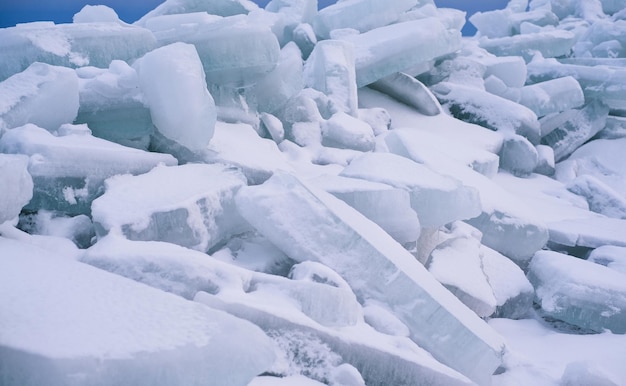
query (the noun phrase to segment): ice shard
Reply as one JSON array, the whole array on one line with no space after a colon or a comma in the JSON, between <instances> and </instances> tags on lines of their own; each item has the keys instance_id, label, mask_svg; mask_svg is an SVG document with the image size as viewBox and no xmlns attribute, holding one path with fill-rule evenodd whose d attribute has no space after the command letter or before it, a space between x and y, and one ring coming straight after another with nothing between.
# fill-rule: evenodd
<instances>
[{"instance_id":1,"label":"ice shard","mask_svg":"<svg viewBox=\"0 0 626 386\"><path fill-rule=\"evenodd\" d=\"M492 373L500 365L504 344L479 318L439 284L416 259L380 228L344 203L329 194L306 185L293 176L285 174L276 174L262 185L242 189L236 196L237 207L244 218L289 256L300 261L318 261L332 268L348 282L361 302L371 299L385 303L410 329L412 339L439 360L479 383L488 383Z\"/></svg>"},{"instance_id":2,"label":"ice shard","mask_svg":"<svg viewBox=\"0 0 626 386\"><path fill-rule=\"evenodd\" d=\"M0 217L0 224L13 219L18 216L22 208L29 202L32 197L33 191L33 181L27 169L29 160L27 156L18 155L0 154L0 179L3 183L0 186Z\"/></svg>"}]
</instances>

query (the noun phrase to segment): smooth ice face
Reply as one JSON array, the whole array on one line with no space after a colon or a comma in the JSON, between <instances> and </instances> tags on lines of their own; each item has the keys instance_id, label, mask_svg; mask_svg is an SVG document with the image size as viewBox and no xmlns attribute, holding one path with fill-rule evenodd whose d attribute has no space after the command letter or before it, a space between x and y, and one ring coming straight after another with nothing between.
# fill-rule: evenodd
<instances>
[{"instance_id":1,"label":"smooth ice face","mask_svg":"<svg viewBox=\"0 0 626 386\"><path fill-rule=\"evenodd\" d=\"M626 247L622 247L606 245L595 249L589 254L588 261L590 261L602 265L622 273L626 274Z\"/></svg>"},{"instance_id":2,"label":"smooth ice face","mask_svg":"<svg viewBox=\"0 0 626 386\"><path fill-rule=\"evenodd\" d=\"M524 137L517 135L512 135L504 140L501 152L500 153L500 168L508 171L517 176L528 176L535 170L538 165L539 157L536 148Z\"/></svg>"},{"instance_id":3,"label":"smooth ice face","mask_svg":"<svg viewBox=\"0 0 626 386\"><path fill-rule=\"evenodd\" d=\"M135 174L145 173L159 164L174 165L178 162L170 155L147 152L123 146L91 136L86 126L63 125L67 133L61 132L56 136L41 128L30 124L8 131L0 140L0 152L27 155L31 157L28 169L33 178L34 184L33 198L27 208L34 210L44 209L49 210L56 210L70 214L89 214L91 201L103 193L105 179L113 175L130 173Z\"/></svg>"},{"instance_id":4,"label":"smooth ice face","mask_svg":"<svg viewBox=\"0 0 626 386\"><path fill-rule=\"evenodd\" d=\"M608 217L622 219L626 219L626 197L615 190L597 178L591 175L581 175L568 184L568 190L585 198L589 205L589 209L594 212L602 214Z\"/></svg>"},{"instance_id":5,"label":"smooth ice face","mask_svg":"<svg viewBox=\"0 0 626 386\"><path fill-rule=\"evenodd\" d=\"M369 151L374 149L375 143L374 131L370 125L354 117L343 112L337 112L329 119L322 124L322 144L326 146L347 149L352 149L362 151Z\"/></svg>"},{"instance_id":6,"label":"smooth ice face","mask_svg":"<svg viewBox=\"0 0 626 386\"><path fill-rule=\"evenodd\" d=\"M0 198L0 224L13 219L18 216L23 206L27 204L32 197L33 191L33 181L27 169L29 160L27 156L17 155L0 154L0 179L3 183L0 186Z\"/></svg>"},{"instance_id":7,"label":"smooth ice face","mask_svg":"<svg viewBox=\"0 0 626 386\"><path fill-rule=\"evenodd\" d=\"M521 90L521 95L520 104L529 108L539 117L554 113L558 113L566 110L580 107L584 105L585 101L583 92L578 82L572 77L564 77L523 87Z\"/></svg>"},{"instance_id":8,"label":"smooth ice face","mask_svg":"<svg viewBox=\"0 0 626 386\"><path fill-rule=\"evenodd\" d=\"M568 55L576 42L576 35L571 31L553 29L539 32L523 34L514 36L480 40L480 46L496 56L523 56L528 62L532 58L535 52L539 52L545 58L550 58Z\"/></svg>"},{"instance_id":9,"label":"smooth ice face","mask_svg":"<svg viewBox=\"0 0 626 386\"><path fill-rule=\"evenodd\" d=\"M246 14L259 8L254 2L247 0L214 0L210 1L194 0L167 0L145 15L139 20L135 24L143 26L151 19L159 16L195 13L207 13L211 15L225 16L230 16L242 14Z\"/></svg>"},{"instance_id":10,"label":"smooth ice face","mask_svg":"<svg viewBox=\"0 0 626 386\"><path fill-rule=\"evenodd\" d=\"M0 29L0 49L3 53L3 59L0 63L0 80L4 80L13 74L21 72L34 62L39 62L68 67L80 67L88 65L106 69L112 60L117 59L129 62L143 55L156 47L156 40L153 34L147 29L110 22L106 23L54 24L50 22L37 22L17 25L19 26Z\"/></svg>"},{"instance_id":11,"label":"smooth ice face","mask_svg":"<svg viewBox=\"0 0 626 386\"><path fill-rule=\"evenodd\" d=\"M515 12L510 9L503 9L484 12L478 12L472 15L469 20L477 29L481 36L492 38L496 38L507 37L519 34L523 23L530 23L536 26L554 26L558 25L559 20L557 16L548 9L535 10L528 12Z\"/></svg>"},{"instance_id":12,"label":"smooth ice face","mask_svg":"<svg viewBox=\"0 0 626 386\"><path fill-rule=\"evenodd\" d=\"M0 373L17 384L75 384L80 373L80 384L146 383L156 385L189 384L199 383L211 385L246 385L253 377L269 368L274 360L274 351L270 340L259 328L248 322L210 308L152 288L28 244L0 237L0 300L7 314L0 323L3 333L0 339Z\"/></svg>"},{"instance_id":13,"label":"smooth ice face","mask_svg":"<svg viewBox=\"0 0 626 386\"><path fill-rule=\"evenodd\" d=\"M245 231L247 227L234 208L233 196L245 183L245 177L236 169L221 165L189 164L177 167L157 167L148 173L137 176L128 175L116 176L106 181L106 192L92 204L92 213L97 232L101 237L110 232L121 234L132 240L152 240L169 242L205 252L219 243L224 242L233 235ZM168 181L167 186L163 186L163 181Z\"/></svg>"},{"instance_id":14,"label":"smooth ice face","mask_svg":"<svg viewBox=\"0 0 626 386\"><path fill-rule=\"evenodd\" d=\"M540 251L535 255L529 267L528 278L535 288L536 300L545 314L579 327L601 333L608 329L614 333L626 334L626 285L624 281L624 275L608 268L571 256L549 251Z\"/></svg>"},{"instance_id":15,"label":"smooth ice face","mask_svg":"<svg viewBox=\"0 0 626 386\"><path fill-rule=\"evenodd\" d=\"M10 129L30 123L37 125L51 131L58 129L61 124L74 122L79 108L78 79L74 70L63 67L53 66L42 63L34 63L25 70L12 76L0 83L0 129L4 127Z\"/></svg>"},{"instance_id":16,"label":"smooth ice face","mask_svg":"<svg viewBox=\"0 0 626 386\"><path fill-rule=\"evenodd\" d=\"M518 56L501 56L497 57L493 56L476 59L485 66L485 70L484 77L495 76L504 82L509 87L518 88L523 87L526 82L527 72L526 64L523 58Z\"/></svg>"},{"instance_id":17,"label":"smooth ice face","mask_svg":"<svg viewBox=\"0 0 626 386\"><path fill-rule=\"evenodd\" d=\"M352 161L340 174L341 176L364 179L370 181L384 183L399 188L407 190L411 198L411 206L415 211L423 227L436 228L456 220L472 218L480 213L478 192L453 178L439 174L428 167L401 156L389 153L366 153Z\"/></svg>"},{"instance_id":18,"label":"smooth ice face","mask_svg":"<svg viewBox=\"0 0 626 386\"><path fill-rule=\"evenodd\" d=\"M200 150L206 147L213 134L217 115L213 99L207 89L202 64L193 45L181 43L175 43L168 46L162 47L147 54L134 64L139 80L139 84L149 106L152 119L158 131L167 138L191 150Z\"/></svg>"},{"instance_id":19,"label":"smooth ice face","mask_svg":"<svg viewBox=\"0 0 626 386\"><path fill-rule=\"evenodd\" d=\"M432 116L440 114L442 110L440 105L436 98L425 85L415 78L405 73L396 73L372 83L369 87L386 94L414 108L419 112L425 115Z\"/></svg>"},{"instance_id":20,"label":"smooth ice face","mask_svg":"<svg viewBox=\"0 0 626 386\"><path fill-rule=\"evenodd\" d=\"M444 363L479 383L486 383L495 369L500 365L504 345L498 336L493 334L479 318L439 284L414 257L380 228L341 201L324 192L306 185L293 176L282 174L276 174L262 185L241 189L236 197L237 206L243 217L289 256L300 261L317 261L327 265L341 275L350 285L361 302L371 299L384 303L409 327L412 339Z\"/></svg>"},{"instance_id":21,"label":"smooth ice face","mask_svg":"<svg viewBox=\"0 0 626 386\"><path fill-rule=\"evenodd\" d=\"M341 39L353 44L355 48L357 87L361 87L398 72L404 71L422 64L438 57L457 51L461 46L461 33L457 30L447 29L443 23L435 18L425 18L381 27L358 35L348 36ZM415 39L415 35L421 38Z\"/></svg>"}]
</instances>

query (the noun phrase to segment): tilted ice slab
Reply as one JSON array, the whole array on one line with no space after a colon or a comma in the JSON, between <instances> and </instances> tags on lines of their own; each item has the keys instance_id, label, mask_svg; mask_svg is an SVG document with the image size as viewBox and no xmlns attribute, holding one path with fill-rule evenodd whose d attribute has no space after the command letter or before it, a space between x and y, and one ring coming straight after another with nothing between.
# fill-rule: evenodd
<instances>
[{"instance_id":1,"label":"tilted ice slab","mask_svg":"<svg viewBox=\"0 0 626 386\"><path fill-rule=\"evenodd\" d=\"M158 164L174 165L178 162L171 155L148 152L115 144L92 136L85 126L64 125L56 136L47 131L31 124L10 130L0 140L0 152L30 155L28 171L32 175L34 183L33 200L25 207L32 210L46 209L56 210L70 214L82 214L89 213L92 200L102 194L106 178L119 174L139 174L147 172Z\"/></svg>"},{"instance_id":2,"label":"tilted ice slab","mask_svg":"<svg viewBox=\"0 0 626 386\"><path fill-rule=\"evenodd\" d=\"M123 175L111 178L106 181L106 192L92 203L92 214L98 235L103 236L108 233L121 234L132 240L150 240L165 241L202 251L206 251L230 237L247 229L245 222L237 214L232 197L246 182L245 177L236 169L222 165L188 164L183 166L173 167L160 166L141 176Z\"/></svg>"},{"instance_id":3,"label":"tilted ice slab","mask_svg":"<svg viewBox=\"0 0 626 386\"><path fill-rule=\"evenodd\" d=\"M276 174L262 185L241 189L236 197L237 206L243 217L289 256L300 261L318 261L332 268L348 282L361 302L371 299L387 304L391 309L410 329L412 339L439 360L479 383L487 383L492 373L500 364L504 345L498 336L493 334L479 318L439 284L416 259L380 228L344 203L329 194L306 185L293 176L285 174Z\"/></svg>"},{"instance_id":4,"label":"tilted ice slab","mask_svg":"<svg viewBox=\"0 0 626 386\"><path fill-rule=\"evenodd\" d=\"M616 271L626 274L626 247L610 246L602 246L593 250L588 257L588 261L605 266Z\"/></svg>"},{"instance_id":5,"label":"tilted ice slab","mask_svg":"<svg viewBox=\"0 0 626 386\"><path fill-rule=\"evenodd\" d=\"M412 384L418 379L431 384L468 384L469 380L433 359L430 355L407 339L380 334L363 323L363 312L354 295L343 279L326 267L319 265L329 272L324 273L321 269L307 268L304 263L296 266L298 272L289 275L295 280L254 272L221 262L204 254L167 243L131 241L108 235L88 250L82 260L88 263L166 291L210 305L251 321L270 333L288 336L294 334L311 337L331 347L334 352L339 353L345 362L355 364L372 385L397 384ZM307 342L299 341L299 345L305 346ZM314 271L318 276L307 276ZM324 359L314 357L309 360ZM308 360L303 356L302 361Z\"/></svg>"},{"instance_id":6,"label":"tilted ice slab","mask_svg":"<svg viewBox=\"0 0 626 386\"><path fill-rule=\"evenodd\" d=\"M96 23L62 24L56 25L51 22L38 22L19 25L15 27L0 29L0 49L3 53L3 59L0 63L0 81L27 68L31 63L39 62L68 67L80 67L88 65L103 68L107 68L112 60L117 59L129 62L143 55L156 47L156 40L153 34L148 30L140 27L124 26L118 23Z\"/></svg>"},{"instance_id":7,"label":"tilted ice slab","mask_svg":"<svg viewBox=\"0 0 626 386\"><path fill-rule=\"evenodd\" d=\"M519 103L529 108L539 117L554 113L561 112L570 109L580 107L584 104L585 100L583 92L578 82L572 77L567 77L559 78L526 86L521 89L521 98Z\"/></svg>"},{"instance_id":8,"label":"tilted ice slab","mask_svg":"<svg viewBox=\"0 0 626 386\"><path fill-rule=\"evenodd\" d=\"M322 123L321 127L322 143L325 146L343 149L352 149L360 151L369 151L374 149L375 145L375 136L372 127L367 123L352 116L340 111L332 115L329 119Z\"/></svg>"},{"instance_id":9,"label":"tilted ice slab","mask_svg":"<svg viewBox=\"0 0 626 386\"><path fill-rule=\"evenodd\" d=\"M182 384L243 385L270 367L274 359L273 347L265 334L251 323L87 265L24 243L0 237L0 248L3 252L0 258L0 301L6 314L0 321L0 327L3 333L0 337L0 374L18 384L115 384L124 383L162 385Z\"/></svg>"},{"instance_id":10,"label":"tilted ice slab","mask_svg":"<svg viewBox=\"0 0 626 386\"><path fill-rule=\"evenodd\" d=\"M482 12L478 12L472 15L469 20L477 29L481 36L492 38L496 38L507 37L519 34L521 24L526 23L531 23L538 26L558 25L559 20L557 16L548 9L540 9L527 12L515 12L510 9L498 9L492 11Z\"/></svg>"},{"instance_id":11,"label":"tilted ice slab","mask_svg":"<svg viewBox=\"0 0 626 386\"><path fill-rule=\"evenodd\" d=\"M355 178L328 175L319 177L311 181L312 184L332 194L357 210L366 217L378 225L397 241L402 244L415 243L420 236L420 225L416 212L411 208L410 195L406 190L395 188L389 185Z\"/></svg>"},{"instance_id":12,"label":"tilted ice slab","mask_svg":"<svg viewBox=\"0 0 626 386\"><path fill-rule=\"evenodd\" d=\"M539 160L539 156L538 152L533 144L525 138L519 135L514 134L505 137L500 155L500 169L508 171L515 175L522 176L526 176L532 173L538 165Z\"/></svg>"},{"instance_id":13,"label":"tilted ice slab","mask_svg":"<svg viewBox=\"0 0 626 386\"><path fill-rule=\"evenodd\" d=\"M8 78L0 83L0 127L11 128L22 126L28 123L32 123L51 131L58 129L61 124L73 122L77 115L79 107L78 79L74 70L42 63L34 63L25 70Z\"/></svg>"},{"instance_id":14,"label":"tilted ice slab","mask_svg":"<svg viewBox=\"0 0 626 386\"><path fill-rule=\"evenodd\" d=\"M441 113L442 109L436 98L427 87L414 77L404 73L396 73L372 83L370 87L388 95L401 102L413 107L422 114L430 116L435 116Z\"/></svg>"},{"instance_id":15,"label":"tilted ice slab","mask_svg":"<svg viewBox=\"0 0 626 386\"><path fill-rule=\"evenodd\" d=\"M358 35L348 36L342 39L354 44L355 51L357 86L362 87L392 74L412 68L441 56L455 52L461 47L461 35L459 31L447 29L437 18L425 18L391 25L374 29ZM414 36L421 36L415 40Z\"/></svg>"},{"instance_id":16,"label":"tilted ice slab","mask_svg":"<svg viewBox=\"0 0 626 386\"><path fill-rule=\"evenodd\" d=\"M608 268L578 258L549 251L540 251L535 255L529 267L528 276L536 291L536 301L541 305L543 312L552 317L580 327L598 332L603 332L608 329L614 333L626 333L626 285L624 281L624 275Z\"/></svg>"},{"instance_id":17,"label":"tilted ice slab","mask_svg":"<svg viewBox=\"0 0 626 386\"><path fill-rule=\"evenodd\" d=\"M135 62L134 67L137 71L140 86L149 107L153 122L159 132L167 138L191 150L199 150L204 148L212 137L217 116L214 101L207 89L202 63L194 46L183 43L176 43L156 49L150 52Z\"/></svg>"},{"instance_id":18,"label":"tilted ice slab","mask_svg":"<svg viewBox=\"0 0 626 386\"><path fill-rule=\"evenodd\" d=\"M585 174L578 177L568 184L568 190L585 198L589 205L589 209L594 212L599 213L608 217L622 219L626 219L626 196L617 192L594 176Z\"/></svg>"},{"instance_id":19,"label":"tilted ice slab","mask_svg":"<svg viewBox=\"0 0 626 386\"><path fill-rule=\"evenodd\" d=\"M480 46L496 56L523 56L528 62L537 51L545 58L552 58L567 55L571 50L576 42L576 35L571 31L553 29L539 32L497 38L480 40Z\"/></svg>"},{"instance_id":20,"label":"tilted ice slab","mask_svg":"<svg viewBox=\"0 0 626 386\"><path fill-rule=\"evenodd\" d=\"M31 200L33 192L33 181L27 169L28 165L28 157L19 155L0 154L0 179L2 183L0 187L0 223L1 224L18 216L22 208Z\"/></svg>"},{"instance_id":21,"label":"tilted ice slab","mask_svg":"<svg viewBox=\"0 0 626 386\"><path fill-rule=\"evenodd\" d=\"M351 161L352 162L339 174L346 177L359 178L370 181L383 183L406 190L410 193L411 206L415 211L423 227L436 228L456 220L467 219L477 216L480 212L480 200L476 190L463 184L459 180L439 174L427 166L398 155L389 153L367 153Z\"/></svg>"}]
</instances>

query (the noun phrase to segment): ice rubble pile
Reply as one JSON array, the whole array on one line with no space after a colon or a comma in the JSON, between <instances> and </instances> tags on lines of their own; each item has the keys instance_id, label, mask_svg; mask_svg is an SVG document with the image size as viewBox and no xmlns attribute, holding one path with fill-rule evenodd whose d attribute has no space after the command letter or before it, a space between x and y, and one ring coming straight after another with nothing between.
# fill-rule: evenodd
<instances>
[{"instance_id":1,"label":"ice rubble pile","mask_svg":"<svg viewBox=\"0 0 626 386\"><path fill-rule=\"evenodd\" d=\"M248 0L167 0L133 25L120 21L114 11L104 6L86 6L70 24L30 23L0 30L0 192L0 284L4 316L0 318L1 383L91 384L135 380L152 384L233 384L430 385L490 384L494 373L507 372L505 341L483 319L495 317L517 319L531 316L533 302L540 316L586 332L626 333L624 272L626 240L626 69L626 4L606 0L511 0L506 9L475 14L470 20L479 30L476 38L461 38L464 12L437 8L432 0L346 0L318 11L316 0L272 0L263 10Z\"/></svg>"}]
</instances>

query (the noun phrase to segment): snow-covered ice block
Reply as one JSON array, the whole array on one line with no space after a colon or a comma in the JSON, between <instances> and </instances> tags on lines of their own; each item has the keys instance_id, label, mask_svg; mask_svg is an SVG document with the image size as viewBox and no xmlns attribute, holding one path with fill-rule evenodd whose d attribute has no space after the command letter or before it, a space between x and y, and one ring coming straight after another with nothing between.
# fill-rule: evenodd
<instances>
[{"instance_id":1,"label":"snow-covered ice block","mask_svg":"<svg viewBox=\"0 0 626 386\"><path fill-rule=\"evenodd\" d=\"M500 168L508 171L515 175L522 176L526 176L532 173L538 165L539 157L536 148L525 138L519 135L514 134L508 137L505 137L500 155Z\"/></svg>"},{"instance_id":2,"label":"snow-covered ice block","mask_svg":"<svg viewBox=\"0 0 626 386\"><path fill-rule=\"evenodd\" d=\"M159 16L196 13L207 13L212 15L225 16L230 16L248 13L259 9L257 4L248 0L217 0L207 1L185 0L167 0L156 7L145 15L134 24L145 26L149 20Z\"/></svg>"},{"instance_id":3,"label":"snow-covered ice block","mask_svg":"<svg viewBox=\"0 0 626 386\"><path fill-rule=\"evenodd\" d=\"M592 102L581 109L572 114L568 114L564 122L555 129L542 137L541 142L546 145L550 146L554 149L555 161L561 161L594 136L604 128L609 111L608 107L598 102Z\"/></svg>"},{"instance_id":4,"label":"snow-covered ice block","mask_svg":"<svg viewBox=\"0 0 626 386\"><path fill-rule=\"evenodd\" d=\"M154 124L159 132L167 138L191 150L201 150L206 146L213 135L214 128L217 117L214 101L207 89L202 64L194 46L183 43L176 43L156 49L145 55L134 64L139 80L139 85L146 98Z\"/></svg>"},{"instance_id":5,"label":"snow-covered ice block","mask_svg":"<svg viewBox=\"0 0 626 386\"><path fill-rule=\"evenodd\" d=\"M480 40L480 46L496 56L523 56L528 62L537 51L545 58L551 58L563 56L569 54L577 39L575 34L569 31L554 29L533 33L523 34L514 36Z\"/></svg>"},{"instance_id":6,"label":"snow-covered ice block","mask_svg":"<svg viewBox=\"0 0 626 386\"><path fill-rule=\"evenodd\" d=\"M429 167L392 153L366 153L352 161L340 174L342 176L362 179L387 184L397 188L405 189L410 193L411 207L416 211L422 227L436 228L456 220L473 218L480 213L480 200L476 190L463 184L457 179L439 174Z\"/></svg>"},{"instance_id":7,"label":"snow-covered ice block","mask_svg":"<svg viewBox=\"0 0 626 386\"><path fill-rule=\"evenodd\" d=\"M447 54L457 51L461 46L461 36L460 31L447 29L437 18L426 18L382 27L357 35L348 36L342 39L353 44L355 48L357 86L361 87L398 72L401 72ZM415 40L414 36L421 36Z\"/></svg>"},{"instance_id":8,"label":"snow-covered ice block","mask_svg":"<svg viewBox=\"0 0 626 386\"><path fill-rule=\"evenodd\" d=\"M508 258L496 251L481 244L482 268L493 291L497 303L496 310L492 317L515 319L523 318L530 310L532 306L534 295L534 289L526 277L521 268Z\"/></svg>"},{"instance_id":9,"label":"snow-covered ice block","mask_svg":"<svg viewBox=\"0 0 626 386\"><path fill-rule=\"evenodd\" d=\"M548 222L550 241L564 246L577 247L597 248L605 245L622 246L626 246L626 220L609 218L601 216L595 217L570 219Z\"/></svg>"},{"instance_id":10,"label":"snow-covered ice block","mask_svg":"<svg viewBox=\"0 0 626 386\"><path fill-rule=\"evenodd\" d=\"M559 386L583 386L587 385L608 386L618 386L619 384L612 375L607 373L599 366L594 363L580 361L568 364L560 380Z\"/></svg>"},{"instance_id":11,"label":"snow-covered ice block","mask_svg":"<svg viewBox=\"0 0 626 386\"><path fill-rule=\"evenodd\" d=\"M187 164L182 166L174 167L161 166L139 176L125 175L116 176L106 181L106 192L92 203L92 213L98 236L102 237L108 233L122 234L132 240L147 240L166 241L205 252L234 235L249 229L237 213L232 197L246 182L245 178L238 170L222 165Z\"/></svg>"},{"instance_id":12,"label":"snow-covered ice block","mask_svg":"<svg viewBox=\"0 0 626 386\"><path fill-rule=\"evenodd\" d=\"M559 21L558 17L548 9L540 9L527 12L514 12L510 9L498 9L490 11L482 12L477 12L468 19L477 29L481 37L496 38L509 37L520 33L520 26L524 23L530 23L537 26L554 26L558 25Z\"/></svg>"},{"instance_id":13,"label":"snow-covered ice block","mask_svg":"<svg viewBox=\"0 0 626 386\"><path fill-rule=\"evenodd\" d=\"M322 125L322 144L326 146L363 151L368 151L373 150L375 143L375 138L373 129L369 124L341 111L334 114L326 121Z\"/></svg>"},{"instance_id":14,"label":"snow-covered ice block","mask_svg":"<svg viewBox=\"0 0 626 386\"><path fill-rule=\"evenodd\" d=\"M105 179L111 176L128 173L135 174L145 173L159 164L174 165L178 162L170 155L146 152L141 150L126 147L91 136L87 128L83 126L63 125L68 132L61 132L56 136L41 128L30 124L8 131L0 140L0 152L30 155L29 172L34 180L34 189L33 198L26 207L31 210L57 210L71 215L89 213L92 200L102 194Z\"/></svg>"},{"instance_id":15,"label":"snow-covered ice block","mask_svg":"<svg viewBox=\"0 0 626 386\"><path fill-rule=\"evenodd\" d=\"M329 194L302 183L294 175L276 174L262 185L240 189L236 197L237 206L243 217L289 256L300 261L312 260L328 265L343 277L351 286L358 298L364 301L369 299L384 303L409 327L412 339L436 358L479 383L488 382L492 373L500 364L504 343L479 318L439 284L413 256L375 224L341 201Z\"/></svg>"},{"instance_id":16,"label":"snow-covered ice block","mask_svg":"<svg viewBox=\"0 0 626 386\"><path fill-rule=\"evenodd\" d=\"M326 7L319 11L313 21L313 25L316 35L323 39L329 39L332 31L334 30L350 28L358 31L362 33L376 28L385 26L397 22L403 13L418 5L433 2L430 0L394 0L383 3L376 0L354 0L347 2L339 2Z\"/></svg>"},{"instance_id":17,"label":"snow-covered ice block","mask_svg":"<svg viewBox=\"0 0 626 386\"><path fill-rule=\"evenodd\" d=\"M597 134L595 138L606 139L617 139L626 137L626 117L615 116L613 115L608 115L605 127Z\"/></svg>"},{"instance_id":18,"label":"snow-covered ice block","mask_svg":"<svg viewBox=\"0 0 626 386\"><path fill-rule=\"evenodd\" d=\"M80 106L75 123L88 125L94 136L112 141L126 146L147 148L149 137L153 132L154 128L149 109L146 105L144 96L139 89L139 81L136 71L126 63L115 59L107 69L97 69L93 67L84 67L76 70L79 77L80 91Z\"/></svg>"},{"instance_id":19,"label":"snow-covered ice block","mask_svg":"<svg viewBox=\"0 0 626 386\"><path fill-rule=\"evenodd\" d=\"M7 129L23 126L28 123L32 123L51 131L58 129L61 124L73 122L77 115L79 107L78 79L74 70L42 63L33 63L25 70L8 78L0 83L0 131L3 126Z\"/></svg>"},{"instance_id":20,"label":"snow-covered ice block","mask_svg":"<svg viewBox=\"0 0 626 386\"><path fill-rule=\"evenodd\" d=\"M338 40L326 40L318 43L307 60L304 69L304 85L324 93L344 112L353 116L358 116L358 109L357 90L355 66L355 59L352 45L346 42Z\"/></svg>"},{"instance_id":21,"label":"snow-covered ice block","mask_svg":"<svg viewBox=\"0 0 626 386\"><path fill-rule=\"evenodd\" d=\"M303 26L307 26L312 36L311 42L316 43L315 35L310 24L318 13L317 0L271 0L265 7L265 11L277 13L280 17L280 20L274 24L273 30L277 35L282 46L291 40L298 41L298 37L302 32ZM309 36L309 31L304 34Z\"/></svg>"},{"instance_id":22,"label":"snow-covered ice block","mask_svg":"<svg viewBox=\"0 0 626 386\"><path fill-rule=\"evenodd\" d=\"M479 58L473 60L477 60L485 66L485 72L484 77L487 78L492 75L503 81L508 87L517 88L523 87L526 82L527 72L526 64L523 58L519 56L500 56L498 57L493 56L489 57Z\"/></svg>"},{"instance_id":23,"label":"snow-covered ice block","mask_svg":"<svg viewBox=\"0 0 626 386\"><path fill-rule=\"evenodd\" d=\"M487 277L484 271L480 250L480 241L472 237L454 237L438 245L431 253L426 266L433 276L480 317L488 317L496 311L497 302Z\"/></svg>"},{"instance_id":24,"label":"snow-covered ice block","mask_svg":"<svg viewBox=\"0 0 626 386\"><path fill-rule=\"evenodd\" d=\"M40 62L67 67L80 67L88 65L106 69L112 60L117 59L129 62L143 55L156 47L156 40L153 34L147 29L120 24L115 22L97 23L62 24L56 25L51 22L37 22L18 25L0 30L0 49L3 53L3 58L0 64L0 81L14 74L21 72L34 62Z\"/></svg>"},{"instance_id":25,"label":"snow-covered ice block","mask_svg":"<svg viewBox=\"0 0 626 386\"><path fill-rule=\"evenodd\" d=\"M71 217L55 212L44 210L40 210L36 213L22 214L17 226L22 230L32 235L50 236L69 240L80 248L87 248L92 244L92 240L95 235L93 224L90 218L85 215L79 215Z\"/></svg>"},{"instance_id":26,"label":"snow-covered ice block","mask_svg":"<svg viewBox=\"0 0 626 386\"><path fill-rule=\"evenodd\" d=\"M0 180L3 182L0 186L0 224L13 219L17 217L24 206L31 200L33 193L33 181L27 169L28 165L28 157L19 155L0 154Z\"/></svg>"},{"instance_id":27,"label":"snow-covered ice block","mask_svg":"<svg viewBox=\"0 0 626 386\"><path fill-rule=\"evenodd\" d=\"M540 126L535 113L526 107L506 99L472 87L448 82L442 82L431 88L437 97L451 114L459 119L495 130L507 133L516 133L525 137L532 143L538 143L540 138Z\"/></svg>"},{"instance_id":28,"label":"snow-covered ice block","mask_svg":"<svg viewBox=\"0 0 626 386\"><path fill-rule=\"evenodd\" d=\"M519 103L531 109L539 117L554 113L558 113L567 110L580 107L584 105L585 101L584 95L579 83L572 76L559 78L526 86L521 89L521 98Z\"/></svg>"},{"instance_id":29,"label":"snow-covered ice block","mask_svg":"<svg viewBox=\"0 0 626 386\"><path fill-rule=\"evenodd\" d=\"M3 333L0 339L0 370L5 380L15 384L120 384L124 383L162 385L183 384L244 385L271 366L275 356L271 341L259 328L248 322L216 310L149 287L28 244L0 237L0 301L6 314L0 322Z\"/></svg>"},{"instance_id":30,"label":"snow-covered ice block","mask_svg":"<svg viewBox=\"0 0 626 386\"><path fill-rule=\"evenodd\" d=\"M552 176L555 172L554 150L550 147L546 145L537 145L535 148L537 152L538 157L538 161L537 166L533 172L541 174L548 176Z\"/></svg>"},{"instance_id":31,"label":"snow-covered ice block","mask_svg":"<svg viewBox=\"0 0 626 386\"><path fill-rule=\"evenodd\" d=\"M567 255L549 251L540 251L533 258L529 267L528 278L535 288L536 300L545 314L557 319L582 328L598 332L610 331L621 334L626 333L626 284L624 280L624 275L609 268Z\"/></svg>"},{"instance_id":32,"label":"snow-covered ice block","mask_svg":"<svg viewBox=\"0 0 626 386\"><path fill-rule=\"evenodd\" d=\"M332 194L357 210L366 217L378 225L397 241L403 245L415 243L419 237L420 231L420 225L416 212L411 208L410 195L406 190L395 188L386 184L339 176L322 176L315 179L311 183Z\"/></svg>"},{"instance_id":33,"label":"snow-covered ice block","mask_svg":"<svg viewBox=\"0 0 626 386\"><path fill-rule=\"evenodd\" d=\"M626 247L623 247L606 245L597 248L592 251L587 260L604 266L617 271L626 274Z\"/></svg>"},{"instance_id":34,"label":"snow-covered ice block","mask_svg":"<svg viewBox=\"0 0 626 386\"><path fill-rule=\"evenodd\" d=\"M118 23L123 25L124 23L119 18L116 12L111 8L107 6L103 5L85 5L78 13L74 14L72 19L73 23L83 23L106 22L111 22Z\"/></svg>"},{"instance_id":35,"label":"snow-covered ice block","mask_svg":"<svg viewBox=\"0 0 626 386\"><path fill-rule=\"evenodd\" d=\"M611 187L592 175L583 174L579 176L567 185L568 190L585 198L589 205L589 209L594 212L602 214L608 217L622 219L626 219L626 196L617 192Z\"/></svg>"},{"instance_id":36,"label":"snow-covered ice block","mask_svg":"<svg viewBox=\"0 0 626 386\"><path fill-rule=\"evenodd\" d=\"M424 115L433 116L440 114L442 110L440 105L436 98L426 86L414 77L404 73L396 73L381 79L371 84L370 87L376 90L386 94L414 108Z\"/></svg>"}]
</instances>

